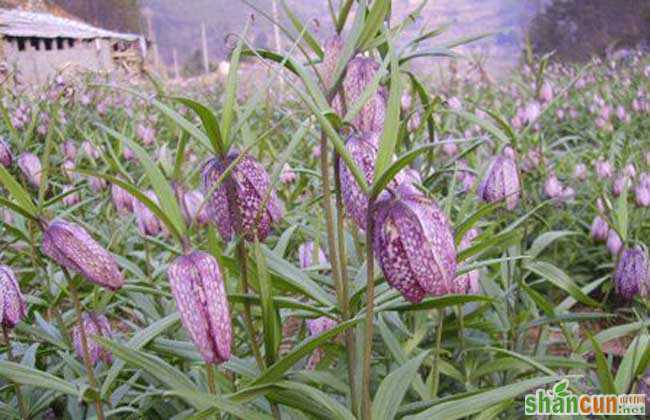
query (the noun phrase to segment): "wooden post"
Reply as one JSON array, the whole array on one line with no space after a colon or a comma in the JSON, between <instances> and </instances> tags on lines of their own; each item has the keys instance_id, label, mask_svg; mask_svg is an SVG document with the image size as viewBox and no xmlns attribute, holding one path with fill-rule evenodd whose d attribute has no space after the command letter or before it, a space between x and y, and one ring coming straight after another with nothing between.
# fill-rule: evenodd
<instances>
[{"instance_id":1,"label":"wooden post","mask_svg":"<svg viewBox=\"0 0 650 420\"><path fill-rule=\"evenodd\" d=\"M206 27L204 22L202 22L201 25L201 34L203 62L204 69L204 73L207 74L209 73L209 64L208 49L207 40Z\"/></svg>"}]
</instances>

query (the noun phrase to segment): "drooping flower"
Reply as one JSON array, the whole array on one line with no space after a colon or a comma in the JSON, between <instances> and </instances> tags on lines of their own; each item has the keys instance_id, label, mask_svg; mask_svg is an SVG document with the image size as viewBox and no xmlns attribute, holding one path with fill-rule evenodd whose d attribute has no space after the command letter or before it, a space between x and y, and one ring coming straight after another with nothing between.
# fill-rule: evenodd
<instances>
[{"instance_id":1,"label":"drooping flower","mask_svg":"<svg viewBox=\"0 0 650 420\"><path fill-rule=\"evenodd\" d=\"M281 204L272 188L270 178L263 166L248 155L244 155L231 171L229 179L223 182L212 191L227 167L238 158L239 152L233 152L228 155L225 162L218 158L209 159L202 167L202 184L203 190L206 195L212 194L207 208L211 221L215 223L223 239L227 241L231 240L235 233L240 233L248 241L254 240L255 236L262 242L270 232L272 224L278 222L282 216ZM228 181L232 186L236 208L231 208L228 201L227 186ZM236 225L239 216L242 227Z\"/></svg>"},{"instance_id":2,"label":"drooping flower","mask_svg":"<svg viewBox=\"0 0 650 420\"><path fill-rule=\"evenodd\" d=\"M83 328L86 337L86 341L91 364L94 365L100 360L107 364L112 364L112 356L111 352L107 350L93 340L94 336L111 339L113 335L112 329L108 320L105 315L92 312L86 312L82 314L82 325L76 324L72 331L73 342L75 351L78 358L83 359L84 355L81 335L82 333L81 328Z\"/></svg>"},{"instance_id":3,"label":"drooping flower","mask_svg":"<svg viewBox=\"0 0 650 420\"><path fill-rule=\"evenodd\" d=\"M0 140L0 164L1 164L5 167L10 167L12 164L13 160L13 156L9 145L5 140L1 139Z\"/></svg>"},{"instance_id":4,"label":"drooping flower","mask_svg":"<svg viewBox=\"0 0 650 420\"><path fill-rule=\"evenodd\" d=\"M26 316L26 304L20 289L19 284L12 269L8 266L4 265L0 265L0 323L3 327L12 328Z\"/></svg>"},{"instance_id":5,"label":"drooping flower","mask_svg":"<svg viewBox=\"0 0 650 420\"><path fill-rule=\"evenodd\" d=\"M127 191L120 187L116 184L111 184L111 194L113 203L117 210L119 214L123 216L132 213L134 210L134 200L131 194Z\"/></svg>"},{"instance_id":6,"label":"drooping flower","mask_svg":"<svg viewBox=\"0 0 650 420\"><path fill-rule=\"evenodd\" d=\"M124 278L117 264L115 257L111 254L92 238L84 228L77 224L60 219L56 219L50 223L44 233L42 243L42 252L60 265L80 274L88 280L94 283L111 290L116 290L122 287L124 283Z\"/></svg>"},{"instance_id":7,"label":"drooping flower","mask_svg":"<svg viewBox=\"0 0 650 420\"><path fill-rule=\"evenodd\" d=\"M352 173L346 164L341 160L339 166L339 171L341 183L341 191L343 200L347 213L360 229L365 230L367 222L368 197L362 191ZM374 171L379 139L378 134L374 133L368 133L361 136L353 135L349 137L345 145L346 149L363 174L368 184L372 182Z\"/></svg>"},{"instance_id":8,"label":"drooping flower","mask_svg":"<svg viewBox=\"0 0 650 420\"><path fill-rule=\"evenodd\" d=\"M31 185L35 187L39 187L41 183L42 172L42 168L40 160L37 156L31 153L24 153L19 156L17 163L22 172L27 180Z\"/></svg>"},{"instance_id":9,"label":"drooping flower","mask_svg":"<svg viewBox=\"0 0 650 420\"><path fill-rule=\"evenodd\" d=\"M642 290L647 290L650 283L650 262L647 254L645 250L639 246L632 248L628 248L622 251L616 270L614 277L616 289L617 292L626 299L631 299Z\"/></svg>"},{"instance_id":10,"label":"drooping flower","mask_svg":"<svg viewBox=\"0 0 650 420\"><path fill-rule=\"evenodd\" d=\"M507 208L510 210L514 209L518 204L520 195L520 180L515 161L504 152L504 153L494 157L489 166L478 188L477 193L482 200L490 203L505 200Z\"/></svg>"},{"instance_id":11,"label":"drooping flower","mask_svg":"<svg viewBox=\"0 0 650 420\"><path fill-rule=\"evenodd\" d=\"M316 246L316 243L312 241L307 241L299 246L298 250L299 260L299 264L300 268L304 269L310 267L314 265L325 265L329 264L329 260L321 248Z\"/></svg>"},{"instance_id":12,"label":"drooping flower","mask_svg":"<svg viewBox=\"0 0 650 420\"><path fill-rule=\"evenodd\" d=\"M377 202L373 212L375 226L373 238L373 247L387 282L398 290L407 300L416 303L422 300L425 295L441 295L455 292L454 280L456 276L456 253L451 226L446 216L433 200L427 198L414 191L408 184L403 184L390 193L383 194Z\"/></svg>"},{"instance_id":13,"label":"drooping flower","mask_svg":"<svg viewBox=\"0 0 650 420\"><path fill-rule=\"evenodd\" d=\"M348 65L346 75L343 81L343 97L337 95L333 102L333 106L339 115L343 115L345 110L349 110L351 106L359 100L367 86L371 84L380 66L376 61L371 58L363 57L359 56L351 60ZM373 132L378 133L382 131L385 117L386 107L386 99L387 93L383 87L379 87L378 91L366 102L352 121L352 125L358 130L363 133L368 133Z\"/></svg>"},{"instance_id":14,"label":"drooping flower","mask_svg":"<svg viewBox=\"0 0 650 420\"><path fill-rule=\"evenodd\" d=\"M336 35L329 38L324 42L323 47L324 55L321 67L321 74L326 88L331 89L336 81L332 80L335 74L337 64L338 64L344 44L343 40L340 36Z\"/></svg>"},{"instance_id":15,"label":"drooping flower","mask_svg":"<svg viewBox=\"0 0 650 420\"><path fill-rule=\"evenodd\" d=\"M182 323L206 363L220 363L229 360L231 353L232 329L226 292L222 276L216 260L209 254L200 251L196 251L188 255L179 257L168 267L168 274L172 293L175 299Z\"/></svg>"},{"instance_id":16,"label":"drooping flower","mask_svg":"<svg viewBox=\"0 0 650 420\"><path fill-rule=\"evenodd\" d=\"M133 198L133 208L139 230L142 235L151 236L155 236L163 232L163 226L157 216L144 204L139 200ZM157 204L160 204L156 195L151 189L143 193L152 201Z\"/></svg>"}]
</instances>

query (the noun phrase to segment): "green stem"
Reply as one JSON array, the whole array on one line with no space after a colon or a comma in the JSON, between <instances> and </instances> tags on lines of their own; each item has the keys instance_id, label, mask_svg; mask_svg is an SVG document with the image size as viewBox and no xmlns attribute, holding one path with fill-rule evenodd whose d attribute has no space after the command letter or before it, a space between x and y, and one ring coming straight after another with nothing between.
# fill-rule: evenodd
<instances>
[{"instance_id":1,"label":"green stem","mask_svg":"<svg viewBox=\"0 0 650 420\"><path fill-rule=\"evenodd\" d=\"M344 320L349 320L351 317L351 311L349 301L348 279L347 266L347 256L345 243L344 220L344 207L341 192L341 185L338 156L335 153L334 158L336 211L337 221L337 233L341 272L341 283L342 287L341 294L341 309ZM357 416L358 412L356 370L355 337L354 330L348 329L345 333L345 340L347 349L348 369L348 379L350 386L351 405L353 413Z\"/></svg>"},{"instance_id":2,"label":"green stem","mask_svg":"<svg viewBox=\"0 0 650 420\"><path fill-rule=\"evenodd\" d=\"M216 395L216 388L214 374L213 368L213 364L211 363L207 363L205 367L206 367L207 382L208 388L210 394Z\"/></svg>"},{"instance_id":3,"label":"green stem","mask_svg":"<svg viewBox=\"0 0 650 420\"><path fill-rule=\"evenodd\" d=\"M83 359L88 379L89 384L93 389L98 390L97 383L95 378L88 348L88 343L82 317L82 306L75 286L70 275L64 267L63 271L68 281L68 286L74 305L77 317L77 321L80 329L80 335L82 347ZM100 397L98 392L95 402L97 416L99 420L104 420L104 415Z\"/></svg>"},{"instance_id":4,"label":"green stem","mask_svg":"<svg viewBox=\"0 0 650 420\"><path fill-rule=\"evenodd\" d=\"M249 301L244 301L244 310L243 314L245 326L251 341L251 349L259 369L263 371L265 367L264 361L261 354L259 346L256 339L254 326L252 320L251 307ZM246 256L247 256L245 245L241 239L237 246L238 262L241 275L242 287L242 293L247 294L249 293L248 273Z\"/></svg>"},{"instance_id":5,"label":"green stem","mask_svg":"<svg viewBox=\"0 0 650 420\"><path fill-rule=\"evenodd\" d=\"M374 253L372 245L372 240L374 228L374 223L371 210L374 205L374 201L369 199L367 218L366 241L366 250L367 256L366 260L367 270L367 290L365 338L363 366L363 373L362 386L363 392L362 419L367 420L372 420L372 405L370 391L371 366L374 320L374 288L375 284L374 277Z\"/></svg>"},{"instance_id":6,"label":"green stem","mask_svg":"<svg viewBox=\"0 0 650 420\"><path fill-rule=\"evenodd\" d=\"M14 382L16 396L20 413L22 419L30 419L22 394L20 384ZM3 331L4 340L7 346L7 354L8 360L13 362L15 361L11 347L10 339L7 327L3 325L2 329Z\"/></svg>"},{"instance_id":7,"label":"green stem","mask_svg":"<svg viewBox=\"0 0 650 420\"><path fill-rule=\"evenodd\" d=\"M434 356L432 376L432 398L436 398L438 393L439 381L439 364L441 349L442 338L442 334L444 319L444 314L442 309L437 310L438 320L438 324L436 334L436 347Z\"/></svg>"}]
</instances>

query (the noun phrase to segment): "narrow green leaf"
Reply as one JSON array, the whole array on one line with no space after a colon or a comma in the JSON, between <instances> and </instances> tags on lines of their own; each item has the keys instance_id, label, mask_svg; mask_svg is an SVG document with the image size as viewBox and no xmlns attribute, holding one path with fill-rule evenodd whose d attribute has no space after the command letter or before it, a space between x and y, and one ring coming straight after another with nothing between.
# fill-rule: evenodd
<instances>
[{"instance_id":1,"label":"narrow green leaf","mask_svg":"<svg viewBox=\"0 0 650 420\"><path fill-rule=\"evenodd\" d=\"M171 99L180 103L193 110L198 115L202 122L203 126L212 145L213 152L218 155L224 156L227 152L225 148L223 140L221 136L221 129L217 119L213 112L206 106L197 101L183 97L173 97Z\"/></svg>"},{"instance_id":2,"label":"narrow green leaf","mask_svg":"<svg viewBox=\"0 0 650 420\"><path fill-rule=\"evenodd\" d=\"M382 381L373 399L372 410L372 419L385 419L389 420L394 419L405 395L417 372L424 358L428 356L429 350L415 357L392 372Z\"/></svg>"},{"instance_id":3,"label":"narrow green leaf","mask_svg":"<svg viewBox=\"0 0 650 420\"><path fill-rule=\"evenodd\" d=\"M598 307L602 305L585 294L580 289L567 274L555 266L547 262L541 261L524 262L524 267L550 282L563 290L577 300L587 305Z\"/></svg>"},{"instance_id":4,"label":"narrow green leaf","mask_svg":"<svg viewBox=\"0 0 650 420\"><path fill-rule=\"evenodd\" d=\"M599 343L588 333L596 359L596 370L600 383L600 389L603 394L616 394L616 389L609 365L601 347Z\"/></svg>"},{"instance_id":5,"label":"narrow green leaf","mask_svg":"<svg viewBox=\"0 0 650 420\"><path fill-rule=\"evenodd\" d=\"M565 378L564 376L546 376L526 380L486 391L467 397L438 404L414 416L404 417L408 420L442 419L449 420L453 420L466 417L479 412L487 408L495 405L515 398L528 391Z\"/></svg>"},{"instance_id":6,"label":"narrow green leaf","mask_svg":"<svg viewBox=\"0 0 650 420\"><path fill-rule=\"evenodd\" d=\"M373 0L370 11L366 19L357 44L359 51L364 51L372 41L376 35L381 29L387 14L390 9L391 3L389 0ZM359 8L356 13L364 13L364 11Z\"/></svg>"},{"instance_id":7,"label":"narrow green leaf","mask_svg":"<svg viewBox=\"0 0 650 420\"><path fill-rule=\"evenodd\" d=\"M0 164L0 181L14 198L23 210L33 218L37 218L37 209L32 200L30 195L10 173Z\"/></svg>"},{"instance_id":8,"label":"narrow green leaf","mask_svg":"<svg viewBox=\"0 0 650 420\"><path fill-rule=\"evenodd\" d=\"M384 125L381 137L375 165L375 170L373 180L378 179L379 177L390 164L393 158L397 144L399 127L400 103L402 94L401 77L399 70L399 65L394 48L389 40L390 72L390 90ZM385 0L376 0L374 7L378 7Z\"/></svg>"},{"instance_id":9,"label":"narrow green leaf","mask_svg":"<svg viewBox=\"0 0 650 420\"><path fill-rule=\"evenodd\" d=\"M264 329L263 331L266 361L269 365L275 362L277 356L277 352L281 339L282 334L277 312L274 306L273 298L272 287L267 270L266 259L263 253L259 242L256 237L254 244L254 253L257 265L257 275L260 291L262 317Z\"/></svg>"}]
</instances>

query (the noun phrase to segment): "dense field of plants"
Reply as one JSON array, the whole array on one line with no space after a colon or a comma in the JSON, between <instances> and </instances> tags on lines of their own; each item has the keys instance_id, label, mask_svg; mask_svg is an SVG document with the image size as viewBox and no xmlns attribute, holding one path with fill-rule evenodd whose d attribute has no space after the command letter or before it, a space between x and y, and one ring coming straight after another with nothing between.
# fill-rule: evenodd
<instances>
[{"instance_id":1,"label":"dense field of plants","mask_svg":"<svg viewBox=\"0 0 650 420\"><path fill-rule=\"evenodd\" d=\"M650 57L634 50L615 60L596 60L580 65L557 64L548 57L529 57L511 77L496 83L480 71L451 72L436 82L410 68L414 60L456 60L454 48L474 38L436 44L441 28L428 28L412 40L402 34L421 9L400 23L389 20L390 1L358 1L331 12L337 35L321 41L287 9L293 27L284 29L287 51L253 50L245 28L236 36L227 78L217 86L160 82L156 77L135 81L110 76L58 77L47 86L6 88L2 91L0 161L2 225L0 268L0 319L4 335L0 349L0 417L5 418L265 418L390 419L523 418L523 395L566 378L575 394L645 393L650 385L649 259L650 215ZM268 76L251 91L243 91L237 71L252 60L268 67Z\"/></svg>"}]
</instances>

